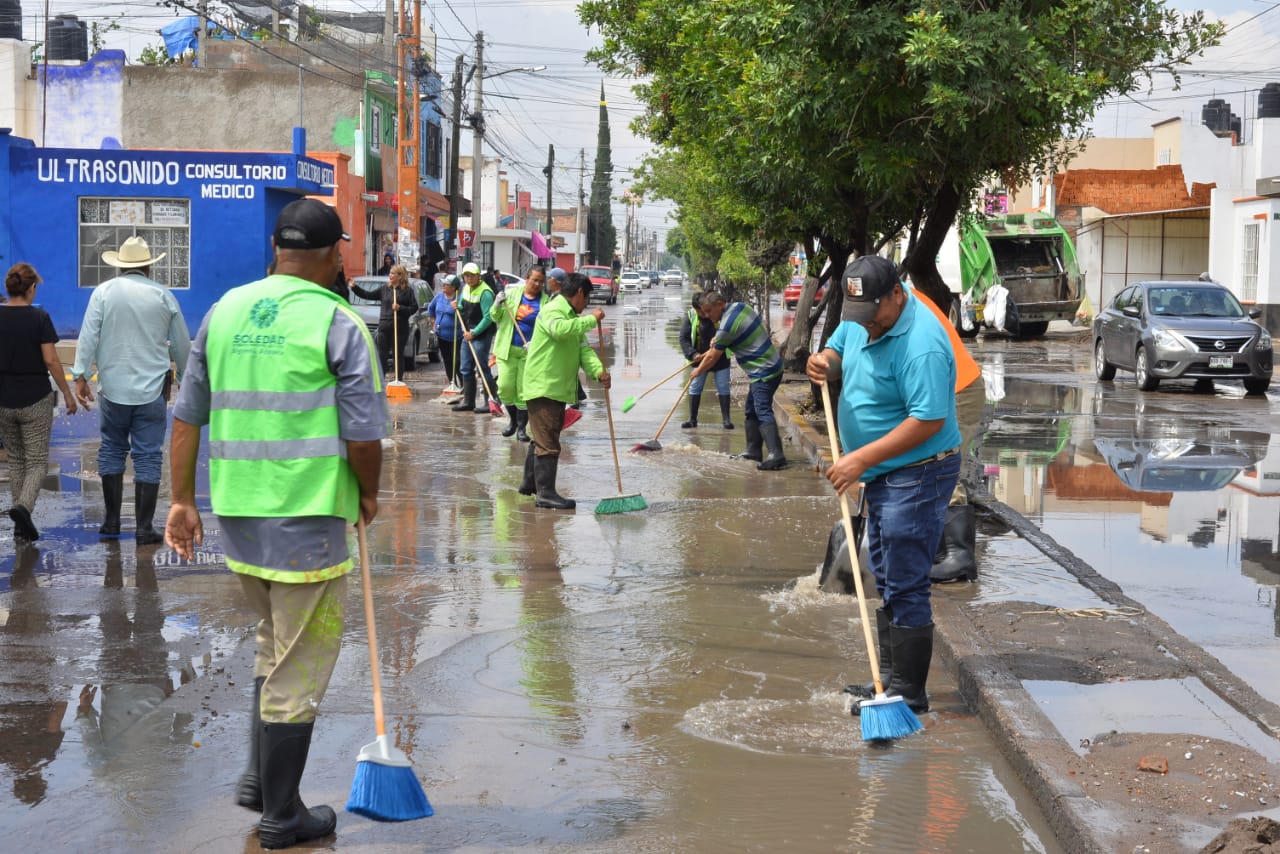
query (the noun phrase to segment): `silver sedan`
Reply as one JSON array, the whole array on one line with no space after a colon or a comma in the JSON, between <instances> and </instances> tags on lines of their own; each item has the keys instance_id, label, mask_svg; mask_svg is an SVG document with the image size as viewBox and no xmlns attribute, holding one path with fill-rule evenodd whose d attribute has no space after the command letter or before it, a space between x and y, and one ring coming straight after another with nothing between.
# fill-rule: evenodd
<instances>
[{"instance_id":1,"label":"silver sedan","mask_svg":"<svg viewBox=\"0 0 1280 854\"><path fill-rule=\"evenodd\" d=\"M1123 289L1095 319L1093 329L1095 373L1100 381L1112 380L1117 369L1133 371L1140 390L1154 391L1163 379L1242 380L1248 394L1264 394L1270 383L1273 369L1272 340L1268 331L1252 319L1261 315L1257 308L1246 310L1229 290L1213 282L1140 282Z\"/></svg>"}]
</instances>

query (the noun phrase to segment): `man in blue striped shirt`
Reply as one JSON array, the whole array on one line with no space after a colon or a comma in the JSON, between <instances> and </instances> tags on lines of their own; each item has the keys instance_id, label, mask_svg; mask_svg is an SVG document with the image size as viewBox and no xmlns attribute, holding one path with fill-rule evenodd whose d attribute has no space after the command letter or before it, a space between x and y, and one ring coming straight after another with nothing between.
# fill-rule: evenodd
<instances>
[{"instance_id":1,"label":"man in blue striped shirt","mask_svg":"<svg viewBox=\"0 0 1280 854\"><path fill-rule=\"evenodd\" d=\"M758 469L767 471L779 469L787 465L772 405L773 398L781 381L783 370L782 360L760 315L747 304L738 301L728 305L724 296L716 291L708 291L702 295L701 306L706 315L718 326L710 348L703 356L693 372L695 378L710 370L726 352L731 352L750 381L745 410L745 429L747 445L742 457L759 462ZM762 459L762 446L767 446L768 454Z\"/></svg>"}]
</instances>

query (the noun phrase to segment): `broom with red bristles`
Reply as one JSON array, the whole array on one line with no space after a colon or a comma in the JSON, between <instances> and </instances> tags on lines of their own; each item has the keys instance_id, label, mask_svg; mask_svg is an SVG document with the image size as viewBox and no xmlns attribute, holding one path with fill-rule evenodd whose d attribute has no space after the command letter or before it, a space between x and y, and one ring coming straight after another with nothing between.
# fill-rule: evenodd
<instances>
[{"instance_id":1,"label":"broom with red bristles","mask_svg":"<svg viewBox=\"0 0 1280 854\"><path fill-rule=\"evenodd\" d=\"M488 402L488 408L492 417L501 417L504 413L496 395L495 395L486 378L472 341L464 338L472 355L476 373L484 387ZM455 306L455 314L464 334L470 333L461 314Z\"/></svg>"}]
</instances>

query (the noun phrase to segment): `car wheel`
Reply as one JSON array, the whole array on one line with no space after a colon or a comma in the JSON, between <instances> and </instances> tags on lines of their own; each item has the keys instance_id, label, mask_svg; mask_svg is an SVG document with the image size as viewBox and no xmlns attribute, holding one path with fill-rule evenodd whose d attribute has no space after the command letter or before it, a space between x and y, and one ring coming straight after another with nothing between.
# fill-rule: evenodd
<instances>
[{"instance_id":1,"label":"car wheel","mask_svg":"<svg viewBox=\"0 0 1280 854\"><path fill-rule=\"evenodd\" d=\"M1135 378L1139 389L1143 391L1154 391L1159 387L1160 379L1150 375L1149 357L1145 346L1139 346L1135 358Z\"/></svg>"},{"instance_id":2,"label":"car wheel","mask_svg":"<svg viewBox=\"0 0 1280 854\"><path fill-rule=\"evenodd\" d=\"M1094 362L1095 374L1098 380L1103 381L1109 381L1113 380L1116 372L1116 366L1108 362L1105 356L1105 350L1103 342L1100 337L1095 343L1094 352Z\"/></svg>"},{"instance_id":3,"label":"car wheel","mask_svg":"<svg viewBox=\"0 0 1280 854\"><path fill-rule=\"evenodd\" d=\"M1270 386L1270 378L1244 378L1243 383L1247 394L1254 395L1264 395Z\"/></svg>"},{"instance_id":4,"label":"car wheel","mask_svg":"<svg viewBox=\"0 0 1280 854\"><path fill-rule=\"evenodd\" d=\"M1041 337L1046 333L1049 325L1048 321L1037 321L1021 323L1016 337L1020 339L1028 339Z\"/></svg>"}]
</instances>

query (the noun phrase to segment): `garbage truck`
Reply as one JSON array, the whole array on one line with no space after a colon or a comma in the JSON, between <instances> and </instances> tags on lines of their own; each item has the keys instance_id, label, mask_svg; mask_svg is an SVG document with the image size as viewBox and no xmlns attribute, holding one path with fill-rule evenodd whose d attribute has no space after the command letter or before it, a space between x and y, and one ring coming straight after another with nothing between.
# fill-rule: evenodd
<instances>
[{"instance_id":1,"label":"garbage truck","mask_svg":"<svg viewBox=\"0 0 1280 854\"><path fill-rule=\"evenodd\" d=\"M938 270L954 294L949 316L962 337L974 337L981 328L995 329L1026 338L1043 335L1052 320L1074 320L1084 294L1082 275L1070 235L1051 215L1034 212L972 218L948 233L938 260Z\"/></svg>"}]
</instances>

